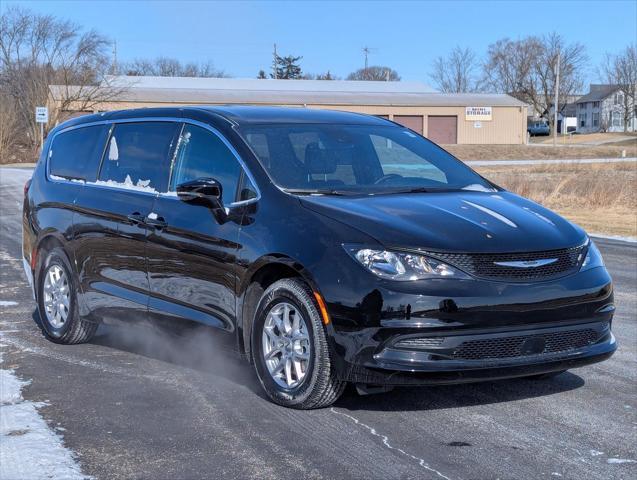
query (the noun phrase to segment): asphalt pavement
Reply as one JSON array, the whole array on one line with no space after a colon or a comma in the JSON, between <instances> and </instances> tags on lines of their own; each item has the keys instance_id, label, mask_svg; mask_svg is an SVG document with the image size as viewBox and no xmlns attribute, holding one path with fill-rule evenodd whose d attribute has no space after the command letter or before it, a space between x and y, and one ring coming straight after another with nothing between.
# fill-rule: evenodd
<instances>
[{"instance_id":1,"label":"asphalt pavement","mask_svg":"<svg viewBox=\"0 0 637 480\"><path fill-rule=\"evenodd\" d=\"M64 445L74 453L83 473L97 479L232 478L319 478L532 479L543 478L588 479L632 479L637 477L637 330L637 244L608 240L597 240L615 282L617 311L613 325L620 349L609 361L570 371L546 381L514 380L455 386L398 389L386 394L361 397L350 390L331 408L312 411L296 411L273 405L264 398L252 369L216 345L214 335L206 330L183 338L146 329L101 325L96 338L86 345L64 346L46 341L37 325L37 314L21 265L21 190L31 171L0 168L0 342L3 346L4 363L0 368L12 368L20 378L32 381L22 392L25 399L42 403L39 414L63 437Z\"/></svg>"}]
</instances>

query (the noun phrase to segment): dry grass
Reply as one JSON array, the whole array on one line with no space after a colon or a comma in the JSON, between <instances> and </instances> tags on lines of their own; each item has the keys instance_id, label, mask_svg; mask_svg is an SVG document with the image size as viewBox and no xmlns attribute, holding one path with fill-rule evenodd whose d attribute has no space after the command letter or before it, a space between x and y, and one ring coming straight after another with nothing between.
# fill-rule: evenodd
<instances>
[{"instance_id":1,"label":"dry grass","mask_svg":"<svg viewBox=\"0 0 637 480\"><path fill-rule=\"evenodd\" d=\"M596 142L605 142L611 140L618 139L620 140L626 137L634 137L633 141L637 141L637 134L632 132L609 132L605 133L595 133L558 136L558 144L576 145L579 144L588 144ZM531 137L530 142L534 144L539 144L552 145L553 141L553 136L539 136L537 137Z\"/></svg>"},{"instance_id":2,"label":"dry grass","mask_svg":"<svg viewBox=\"0 0 637 480\"><path fill-rule=\"evenodd\" d=\"M588 146L565 145L556 147L537 145L446 145L445 148L461 160L485 160L558 159L605 158L637 157L637 139L612 145Z\"/></svg>"},{"instance_id":3,"label":"dry grass","mask_svg":"<svg viewBox=\"0 0 637 480\"><path fill-rule=\"evenodd\" d=\"M537 202L579 224L590 232L637 237L637 165L630 163L618 164L554 165L523 166L515 167L482 167L477 169L482 175L505 188Z\"/></svg>"}]
</instances>

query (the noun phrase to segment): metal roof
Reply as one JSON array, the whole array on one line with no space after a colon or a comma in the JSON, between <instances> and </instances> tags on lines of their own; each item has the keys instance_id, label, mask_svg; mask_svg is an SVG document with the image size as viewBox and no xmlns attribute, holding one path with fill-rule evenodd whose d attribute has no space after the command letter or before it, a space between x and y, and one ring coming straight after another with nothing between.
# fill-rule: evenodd
<instances>
[{"instance_id":1,"label":"metal roof","mask_svg":"<svg viewBox=\"0 0 637 480\"><path fill-rule=\"evenodd\" d=\"M214 90L286 92L294 91L331 92L352 92L359 93L363 92L376 93L386 92L397 93L435 93L436 91L428 85L418 82L347 81L341 80L326 81L322 80L293 80L238 78L169 77L151 76L107 76L105 82L116 87L126 87L146 89Z\"/></svg>"},{"instance_id":2,"label":"metal roof","mask_svg":"<svg viewBox=\"0 0 637 480\"><path fill-rule=\"evenodd\" d=\"M112 86L123 89L113 101L134 103L175 104L218 104L287 105L323 105L416 106L505 106L522 107L526 104L508 95L502 94L449 94L437 93L425 84L410 82L340 81L231 79L168 77L115 77L110 79ZM54 99L60 98L61 94L68 87L53 85L49 87Z\"/></svg>"},{"instance_id":3,"label":"metal roof","mask_svg":"<svg viewBox=\"0 0 637 480\"><path fill-rule=\"evenodd\" d=\"M599 85L591 85L591 91L577 100L577 103L591 102L596 101L600 101L606 98L610 95L617 91L620 87L617 85L601 84Z\"/></svg>"}]
</instances>

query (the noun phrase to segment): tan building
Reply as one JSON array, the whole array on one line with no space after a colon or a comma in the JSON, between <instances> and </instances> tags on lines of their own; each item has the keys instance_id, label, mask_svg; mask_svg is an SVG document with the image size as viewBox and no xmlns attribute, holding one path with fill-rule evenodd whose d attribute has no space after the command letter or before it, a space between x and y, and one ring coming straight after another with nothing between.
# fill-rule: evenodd
<instances>
[{"instance_id":1,"label":"tan building","mask_svg":"<svg viewBox=\"0 0 637 480\"><path fill-rule=\"evenodd\" d=\"M381 116L408 127L438 143L445 144L522 144L526 142L527 105L506 94L440 94L423 83L403 82L236 79L165 77L120 77L108 78L110 86L119 92L114 98L99 105L99 111L135 108L201 104L210 105L238 104L271 105L341 110ZM50 89L52 106L60 105L66 88L54 85ZM81 108L67 107L69 114L77 115Z\"/></svg>"}]
</instances>

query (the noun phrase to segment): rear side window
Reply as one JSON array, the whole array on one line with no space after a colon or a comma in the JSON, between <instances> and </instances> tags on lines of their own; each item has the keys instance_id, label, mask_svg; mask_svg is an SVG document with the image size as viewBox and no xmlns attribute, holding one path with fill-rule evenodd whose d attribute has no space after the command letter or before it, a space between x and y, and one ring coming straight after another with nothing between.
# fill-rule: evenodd
<instances>
[{"instance_id":1,"label":"rear side window","mask_svg":"<svg viewBox=\"0 0 637 480\"><path fill-rule=\"evenodd\" d=\"M116 124L107 145L105 157L103 161L99 179L103 181L109 181L128 187L140 187L152 189L159 191L165 191L168 173L168 160L173 141L176 139L180 124L168 122L147 122L143 123L128 123Z\"/></svg>"},{"instance_id":2,"label":"rear side window","mask_svg":"<svg viewBox=\"0 0 637 480\"><path fill-rule=\"evenodd\" d=\"M221 183L222 189L222 199L225 204L233 203L236 198L237 189L241 174L241 167L237 159L231 151L219 137L206 129L192 125L186 124L181 135L175 161L171 182L171 190L175 190L177 186L183 183L201 178L213 178Z\"/></svg>"},{"instance_id":3,"label":"rear side window","mask_svg":"<svg viewBox=\"0 0 637 480\"><path fill-rule=\"evenodd\" d=\"M49 173L54 176L72 179L78 179L95 182L109 129L109 125L100 125L79 128L61 133L55 136L49 151Z\"/></svg>"}]
</instances>

